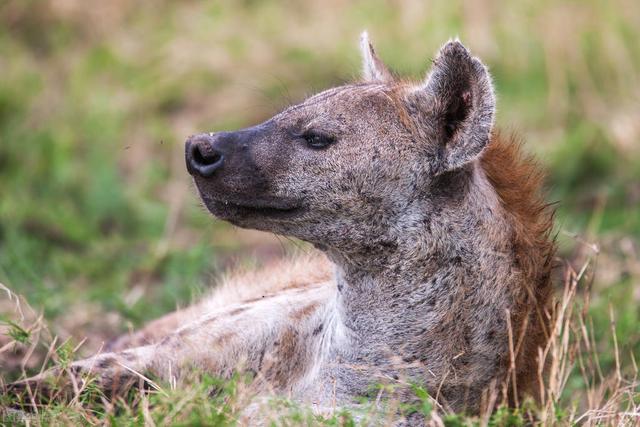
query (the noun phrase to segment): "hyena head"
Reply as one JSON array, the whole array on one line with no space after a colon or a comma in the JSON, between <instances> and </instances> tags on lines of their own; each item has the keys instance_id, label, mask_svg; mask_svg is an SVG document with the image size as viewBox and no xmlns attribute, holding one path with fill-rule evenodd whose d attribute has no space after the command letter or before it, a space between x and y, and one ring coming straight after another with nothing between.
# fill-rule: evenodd
<instances>
[{"instance_id":1,"label":"hyena head","mask_svg":"<svg viewBox=\"0 0 640 427\"><path fill-rule=\"evenodd\" d=\"M425 81L411 83L396 79L376 55L365 33L361 43L364 67L364 81L327 90L285 110L262 124L233 132L204 133L192 136L186 141L186 162L204 203L212 214L241 227L260 229L297 237L328 249L356 250L402 238L402 227L420 201L429 201L441 177L472 165L490 140L495 101L490 78L485 66L458 41L451 41L442 47Z\"/></svg>"}]
</instances>

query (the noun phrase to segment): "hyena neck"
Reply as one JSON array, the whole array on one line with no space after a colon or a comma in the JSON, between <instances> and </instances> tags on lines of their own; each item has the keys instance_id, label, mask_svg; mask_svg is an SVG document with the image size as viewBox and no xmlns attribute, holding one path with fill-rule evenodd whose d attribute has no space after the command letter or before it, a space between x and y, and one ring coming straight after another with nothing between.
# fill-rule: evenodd
<instances>
[{"instance_id":1,"label":"hyena neck","mask_svg":"<svg viewBox=\"0 0 640 427\"><path fill-rule=\"evenodd\" d=\"M393 348L437 325L439 318L459 308L454 306L461 292L483 293L495 286L496 268L507 270L512 262L509 247L509 224L496 194L479 165L472 165L465 170L457 171L433 184L430 198L416 198L397 221L402 227L396 239L384 238L383 248L369 248L360 254L329 254L336 265L339 316L347 330L364 341L377 341L376 345L385 344ZM509 275L503 277L503 282L511 282Z\"/></svg>"}]
</instances>

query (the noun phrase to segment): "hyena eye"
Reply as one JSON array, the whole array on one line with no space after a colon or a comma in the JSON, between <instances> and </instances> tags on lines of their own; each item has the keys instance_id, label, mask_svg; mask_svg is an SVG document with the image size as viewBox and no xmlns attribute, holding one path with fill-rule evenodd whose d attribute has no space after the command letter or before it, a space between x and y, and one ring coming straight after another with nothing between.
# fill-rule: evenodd
<instances>
[{"instance_id":1,"label":"hyena eye","mask_svg":"<svg viewBox=\"0 0 640 427\"><path fill-rule=\"evenodd\" d=\"M335 138L325 134L313 132L306 132L302 137L310 148L317 149L322 149L335 142Z\"/></svg>"}]
</instances>

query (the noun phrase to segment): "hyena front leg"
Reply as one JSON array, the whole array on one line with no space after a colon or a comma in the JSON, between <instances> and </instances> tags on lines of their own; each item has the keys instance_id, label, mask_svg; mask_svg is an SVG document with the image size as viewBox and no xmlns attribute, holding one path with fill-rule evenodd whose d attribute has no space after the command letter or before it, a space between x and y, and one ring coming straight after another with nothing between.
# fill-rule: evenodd
<instances>
[{"instance_id":1,"label":"hyena front leg","mask_svg":"<svg viewBox=\"0 0 640 427\"><path fill-rule=\"evenodd\" d=\"M15 390L29 388L37 390L51 390L52 397L56 398L55 393L67 398L82 391L92 384L100 388L107 397L122 393L133 386L155 384L149 380L155 378L174 383L193 374L205 373L215 376L226 377L239 368L255 373L271 389L291 390L305 375L320 353L321 342L329 336L331 330L331 303L334 290L327 286L308 289L298 289L267 297L258 301L235 304L225 309L209 313L167 335L157 343L121 351L103 353L87 359L72 363L67 369L57 368L40 375L12 385Z\"/></svg>"},{"instance_id":2,"label":"hyena front leg","mask_svg":"<svg viewBox=\"0 0 640 427\"><path fill-rule=\"evenodd\" d=\"M249 371L256 375L259 383L270 389L292 390L305 375L321 352L321 345L332 333L332 312L333 290L330 286L287 292L251 303L243 303L203 316L169 335L155 345L156 356L150 364L151 371L163 378L173 382L185 377L187 373L199 372L226 378L233 372L239 370Z\"/></svg>"},{"instance_id":3,"label":"hyena front leg","mask_svg":"<svg viewBox=\"0 0 640 427\"><path fill-rule=\"evenodd\" d=\"M139 330L128 333L120 336L107 343L105 350L112 352L122 351L129 348L139 347L157 343L167 336L174 332L184 324L189 323L202 314L203 308L196 306L175 311L151 322Z\"/></svg>"},{"instance_id":4,"label":"hyena front leg","mask_svg":"<svg viewBox=\"0 0 640 427\"><path fill-rule=\"evenodd\" d=\"M133 387L142 386L152 387L156 385L145 375L154 356L154 345L111 353L102 353L86 359L74 362L67 366L57 366L38 375L24 380L15 382L7 386L9 395L20 398L21 406L25 406L51 401L68 401L94 391L99 390L102 395L109 397L122 394Z\"/></svg>"}]
</instances>

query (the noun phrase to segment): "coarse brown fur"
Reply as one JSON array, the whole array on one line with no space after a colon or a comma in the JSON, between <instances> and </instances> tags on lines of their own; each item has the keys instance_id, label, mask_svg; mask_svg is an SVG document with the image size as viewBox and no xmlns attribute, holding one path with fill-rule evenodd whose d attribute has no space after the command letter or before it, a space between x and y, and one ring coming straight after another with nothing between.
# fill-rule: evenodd
<instances>
[{"instance_id":1,"label":"coarse brown fur","mask_svg":"<svg viewBox=\"0 0 640 427\"><path fill-rule=\"evenodd\" d=\"M517 260L525 278L523 282L526 291L512 312L512 325L514 340L515 365L516 369L515 384L516 391L519 395L528 394L540 399L539 392L540 366L538 360L538 348L544 348L550 338L549 323L552 308L549 304L552 287L552 275L553 261L556 251L555 240L550 238L553 228L554 208L546 201L544 189L545 174L543 169L534 157L524 154L521 142L515 134L504 135L497 130L493 135L491 143L484 152L481 158L481 164L505 209L513 217L513 249Z\"/></svg>"}]
</instances>

